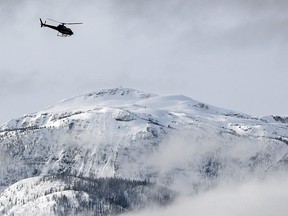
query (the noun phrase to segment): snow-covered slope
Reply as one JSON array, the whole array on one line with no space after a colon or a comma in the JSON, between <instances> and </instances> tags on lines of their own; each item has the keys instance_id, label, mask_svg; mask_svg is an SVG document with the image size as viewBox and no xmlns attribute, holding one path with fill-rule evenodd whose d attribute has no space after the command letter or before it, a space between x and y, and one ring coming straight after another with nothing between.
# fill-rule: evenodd
<instances>
[{"instance_id":1,"label":"snow-covered slope","mask_svg":"<svg viewBox=\"0 0 288 216\"><path fill-rule=\"evenodd\" d=\"M64 189L66 183L61 182L63 188L56 191L53 196L42 198L43 188L52 188L61 181L57 180L53 184L38 180L45 176L72 176L83 180L88 178L94 180L105 177L153 182L178 192L193 193L210 187L223 179L227 180L232 179L237 181L252 175L264 176L276 170L286 169L288 160L288 129L287 118L278 116L271 116L260 118L211 106L181 95L171 95L159 96L125 88L118 88L104 90L71 98L60 102L37 113L25 115L20 118L11 120L0 127L0 185L3 191L0 197L0 208L5 214L9 214L31 210L31 214L45 202L49 208L60 208L64 194L67 206L82 211L77 206L83 199L83 205L93 198L85 191L78 192ZM31 190L35 191L33 202L25 200L24 196L33 194ZM15 204L15 196L19 197L20 201ZM105 214L110 215L108 209ZM48 214L55 214L51 210ZM59 198L61 202L55 202ZM124 207L118 206L118 210Z\"/></svg>"}]
</instances>

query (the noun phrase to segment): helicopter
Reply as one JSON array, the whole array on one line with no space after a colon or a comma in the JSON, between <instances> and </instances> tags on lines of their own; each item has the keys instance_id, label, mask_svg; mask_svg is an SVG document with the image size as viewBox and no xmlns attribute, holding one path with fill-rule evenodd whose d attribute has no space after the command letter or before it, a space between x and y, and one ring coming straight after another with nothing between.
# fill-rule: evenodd
<instances>
[{"instance_id":1,"label":"helicopter","mask_svg":"<svg viewBox=\"0 0 288 216\"><path fill-rule=\"evenodd\" d=\"M46 21L43 23L42 19L40 17L40 21L41 27L48 27L52 29L57 30L58 32L57 36L66 37L71 36L73 35L73 31L69 28L68 28L64 25L84 24L79 22L75 23L69 23L59 22L55 20L51 19L47 19L54 22L59 23L59 25L58 26L54 26L52 25L46 24Z\"/></svg>"}]
</instances>

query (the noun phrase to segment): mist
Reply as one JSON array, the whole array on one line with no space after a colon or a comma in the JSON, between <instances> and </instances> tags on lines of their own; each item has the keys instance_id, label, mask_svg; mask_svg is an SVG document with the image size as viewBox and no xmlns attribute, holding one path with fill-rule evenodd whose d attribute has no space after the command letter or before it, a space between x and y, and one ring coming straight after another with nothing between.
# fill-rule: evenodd
<instances>
[{"instance_id":1,"label":"mist","mask_svg":"<svg viewBox=\"0 0 288 216\"><path fill-rule=\"evenodd\" d=\"M141 212L124 214L126 216L161 216L163 215L168 216L181 215L185 216L196 215L205 215L226 216L233 215L238 216L242 215L265 216L276 215L283 216L287 214L288 207L286 202L288 194L287 185L287 175L276 178L272 177L264 180L252 180L236 185L223 185L211 190L193 197L181 197L171 206L158 209L157 208L151 209L147 209Z\"/></svg>"},{"instance_id":2,"label":"mist","mask_svg":"<svg viewBox=\"0 0 288 216\"><path fill-rule=\"evenodd\" d=\"M178 194L176 201L169 206L163 207L150 206L149 208L136 212L125 214L122 216L159 216L163 215L167 216L178 215L213 215L218 216L239 215L259 215L263 216L274 215L276 211L278 216L286 215L288 208L286 202L288 195L288 181L287 169L281 165L280 161L288 152L285 144L271 142L267 140L259 140L252 138L247 138L243 137L239 138L226 134L219 135L219 131L206 127L192 128L186 131L177 132L172 135L161 143L158 150L147 160L149 169L153 172L158 173L158 178L157 183L167 185Z\"/></svg>"}]
</instances>

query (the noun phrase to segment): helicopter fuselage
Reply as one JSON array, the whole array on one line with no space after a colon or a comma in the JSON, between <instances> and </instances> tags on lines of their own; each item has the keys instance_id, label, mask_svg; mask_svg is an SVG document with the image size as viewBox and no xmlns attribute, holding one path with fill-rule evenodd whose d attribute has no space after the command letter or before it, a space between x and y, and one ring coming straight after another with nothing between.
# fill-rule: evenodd
<instances>
[{"instance_id":1,"label":"helicopter fuselage","mask_svg":"<svg viewBox=\"0 0 288 216\"><path fill-rule=\"evenodd\" d=\"M44 24L43 22L43 26L46 27L56 30L62 34L65 35L69 36L73 35L73 33L71 29L66 27L65 25L61 24L57 26L50 25L48 24Z\"/></svg>"}]
</instances>

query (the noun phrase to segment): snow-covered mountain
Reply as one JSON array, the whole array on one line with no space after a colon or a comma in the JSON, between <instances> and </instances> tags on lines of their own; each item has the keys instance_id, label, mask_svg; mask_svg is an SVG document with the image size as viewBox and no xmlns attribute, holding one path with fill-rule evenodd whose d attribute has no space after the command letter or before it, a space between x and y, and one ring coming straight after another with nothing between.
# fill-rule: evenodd
<instances>
[{"instance_id":1,"label":"snow-covered mountain","mask_svg":"<svg viewBox=\"0 0 288 216\"><path fill-rule=\"evenodd\" d=\"M23 211L29 215L74 215L78 214L91 215L111 215L144 207L153 203L163 205L173 201L178 193L195 194L208 189L221 182L238 181L254 176L264 177L273 173L287 169L288 157L288 117L270 116L260 118L208 105L181 95L157 95L126 88L117 88L98 91L64 100L39 112L11 120L0 127L0 192L0 215L23 215Z\"/></svg>"}]
</instances>

